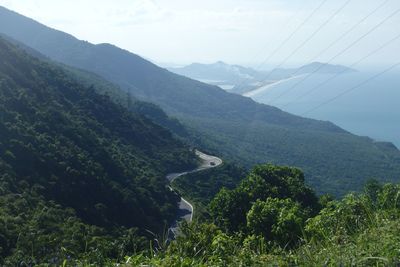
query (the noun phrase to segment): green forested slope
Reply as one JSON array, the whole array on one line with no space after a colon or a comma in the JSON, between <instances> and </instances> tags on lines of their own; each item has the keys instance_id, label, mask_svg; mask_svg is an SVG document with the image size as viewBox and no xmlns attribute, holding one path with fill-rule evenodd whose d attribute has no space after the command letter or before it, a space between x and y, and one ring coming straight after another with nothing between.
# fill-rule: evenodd
<instances>
[{"instance_id":1,"label":"green forested slope","mask_svg":"<svg viewBox=\"0 0 400 267\"><path fill-rule=\"evenodd\" d=\"M248 98L228 93L221 89L174 74L151 63L136 55L109 44L94 45L77 39L70 35L54 30L6 9L0 7L0 31L30 46L54 60L95 73L118 85L139 99L155 103L165 110L168 115L178 118L190 130L188 140L219 155L239 162L247 167L257 163L269 162L279 164L298 166L305 171L307 182L316 188L319 193L327 192L341 196L350 190L360 190L364 182L369 178L376 177L383 181L398 181L400 174L400 151L375 142L370 139L353 135L328 122L306 119L286 113L274 107L258 104Z\"/></svg>"},{"instance_id":2,"label":"green forested slope","mask_svg":"<svg viewBox=\"0 0 400 267\"><path fill-rule=\"evenodd\" d=\"M159 266L301 266L398 266L400 262L400 252L398 248L400 240L400 186L395 184L380 184L373 180L367 183L362 194L348 194L341 200L333 201L325 196L318 199L312 190L305 186L302 172L294 168L265 165L255 167L239 186L233 190L222 190L212 202L211 206L212 216L208 223L193 223L189 225L183 225L182 230L184 234L163 251L149 255L141 254L132 255L124 266L128 267L140 265Z\"/></svg>"},{"instance_id":3,"label":"green forested slope","mask_svg":"<svg viewBox=\"0 0 400 267\"><path fill-rule=\"evenodd\" d=\"M133 114L123 107L114 103L109 97L96 93L95 89L80 84L58 67L31 57L4 40L0 39L0 175L1 203L7 203L7 199L19 199L22 195L26 208L4 209L0 216L0 253L5 253L4 245L9 249L19 242L23 242L23 238L18 239L18 235L25 235L23 228L12 230L12 226L19 226L35 222L34 216L41 210L55 212L54 219L60 223L76 216L70 223L88 225L83 227L99 227L104 230L95 230L87 236L92 236L109 234L133 227L138 227L143 235L145 228L156 232L163 229L165 225L175 217L177 197L166 186L165 174L172 171L183 170L193 167L196 163L194 155L188 148L174 138L171 133L142 116ZM44 236L51 226L45 226L51 222L44 219L44 225L29 226L33 234L36 230ZM5 223L11 215L13 223ZM55 251L61 248L53 247Z\"/></svg>"},{"instance_id":4,"label":"green forested slope","mask_svg":"<svg viewBox=\"0 0 400 267\"><path fill-rule=\"evenodd\" d=\"M114 240L104 239L100 241L112 248L109 253L99 253L94 257L72 256L65 252L60 254L58 258L50 258L43 255L37 262L44 263L68 266L122 266L126 267L143 266L196 266L200 267L253 266L398 266L400 262L400 253L398 246L400 239L400 186L395 184L380 184L375 181L368 181L362 194L349 194L340 200L333 200L327 196L317 197L313 191L304 184L304 175L300 170L290 167L266 165L260 165L255 167L236 188L230 190L222 189L210 204L211 217L202 222L183 223L180 228L181 234L176 239L168 242L161 236L157 236L147 249L135 251L124 258L112 256L112 249L117 256L124 252L124 244L134 245L140 243L140 239L132 235L127 239ZM57 241L67 245L70 240L67 235L52 232L48 233L49 247ZM48 221L58 212L57 207L52 206L48 211L36 213L39 222ZM10 208L27 206L19 198L13 204L0 203L3 210ZM78 229L80 222L73 219L67 229ZM85 237L78 231L76 237L81 243L85 242ZM29 248L29 238L23 235L24 245ZM24 256L30 264L30 254ZM67 224L59 224L60 229L64 228ZM88 232L97 231L91 227Z\"/></svg>"},{"instance_id":5,"label":"green forested slope","mask_svg":"<svg viewBox=\"0 0 400 267\"><path fill-rule=\"evenodd\" d=\"M172 184L173 188L177 190L180 194L194 206L194 219L203 219L208 217L208 206L210 202L222 188L226 188L231 189L235 188L246 175L245 169L231 163L224 162L221 166L198 172L190 173L179 177L174 180Z\"/></svg>"}]
</instances>

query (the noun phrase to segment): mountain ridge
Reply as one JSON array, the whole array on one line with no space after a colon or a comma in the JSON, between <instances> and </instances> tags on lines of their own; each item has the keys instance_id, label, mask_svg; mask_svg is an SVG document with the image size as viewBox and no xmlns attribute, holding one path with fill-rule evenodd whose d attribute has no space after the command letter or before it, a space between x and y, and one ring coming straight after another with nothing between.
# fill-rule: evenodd
<instances>
[{"instance_id":1,"label":"mountain ridge","mask_svg":"<svg viewBox=\"0 0 400 267\"><path fill-rule=\"evenodd\" d=\"M189 136L186 140L193 145L249 167L256 163L267 162L300 167L305 171L308 183L315 187L320 193L331 193L335 195L342 195L351 190L360 190L365 180L371 177L381 177L382 181L397 181L400 176L400 151L388 151L383 147L378 147L371 139L353 135L329 122L304 118L287 113L275 107L259 104L248 98L235 94L228 93L220 88L174 74L147 61L141 57L112 45L95 45L73 38L69 35L64 36L58 31L54 32L49 28L38 23L31 24L31 20L3 8L0 12L0 31L37 50L54 60L94 73L117 85L122 89L129 92L138 99L159 105L167 114L180 120L188 130Z\"/></svg>"},{"instance_id":2,"label":"mountain ridge","mask_svg":"<svg viewBox=\"0 0 400 267\"><path fill-rule=\"evenodd\" d=\"M125 108L113 102L107 96L96 93L93 88L83 86L67 75L62 68L34 58L13 46L0 37L0 108L1 112L0 123L1 140L0 145L0 166L5 167L8 171L3 174L0 181L12 185L16 183L26 183L29 188L37 189L40 195L65 207L73 208L82 220L101 227L111 228L115 225L161 230L163 220L172 220L177 198L165 187L164 174L177 169L185 169L195 165L195 159L187 146L172 137L171 133L142 116L128 112ZM130 213L129 215L120 213L121 208ZM141 214L142 218L138 219L135 215ZM10 187L20 188L16 185Z\"/></svg>"},{"instance_id":3,"label":"mountain ridge","mask_svg":"<svg viewBox=\"0 0 400 267\"><path fill-rule=\"evenodd\" d=\"M168 68L171 72L210 84L219 86L227 91L241 94L254 88L263 86L272 82L276 82L280 80L289 78L295 74L299 75L312 73L325 74L343 74L357 71L342 65L336 65L318 62L314 62L295 68L276 68L270 71L264 70L257 70L250 67L245 67L238 65L231 65L221 61L209 64L193 63L183 67L175 68Z\"/></svg>"}]
</instances>

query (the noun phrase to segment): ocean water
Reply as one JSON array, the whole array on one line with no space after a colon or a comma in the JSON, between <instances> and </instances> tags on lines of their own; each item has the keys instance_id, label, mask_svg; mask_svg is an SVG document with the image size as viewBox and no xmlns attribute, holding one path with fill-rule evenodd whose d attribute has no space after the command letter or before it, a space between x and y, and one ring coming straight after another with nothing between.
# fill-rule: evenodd
<instances>
[{"instance_id":1,"label":"ocean water","mask_svg":"<svg viewBox=\"0 0 400 267\"><path fill-rule=\"evenodd\" d=\"M321 120L327 120L332 122L346 130L358 135L368 136L378 141L388 141L393 143L400 149L400 70L394 70L365 83L359 87L353 88L378 73L372 71L343 74L338 76L330 75L313 75L301 82L306 76L296 78L283 83L278 84L256 94L250 97L258 102L272 105L294 114Z\"/></svg>"}]
</instances>

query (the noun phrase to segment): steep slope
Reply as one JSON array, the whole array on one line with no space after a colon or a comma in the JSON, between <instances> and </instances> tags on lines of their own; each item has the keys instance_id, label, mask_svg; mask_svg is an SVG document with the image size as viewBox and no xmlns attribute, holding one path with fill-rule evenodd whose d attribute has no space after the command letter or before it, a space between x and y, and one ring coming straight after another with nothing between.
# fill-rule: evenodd
<instances>
[{"instance_id":1,"label":"steep slope","mask_svg":"<svg viewBox=\"0 0 400 267\"><path fill-rule=\"evenodd\" d=\"M163 175L168 172L195 166L194 155L183 144L173 138L168 131L154 124L147 119L130 113L124 108L112 102L108 97L97 94L94 89L77 83L61 69L27 55L0 38L0 159L1 172L0 177L3 193L23 193L32 190L47 200L52 200L64 207L73 208L84 222L107 228L116 226L137 227L144 229L161 230L165 222L173 220L176 210L177 197L167 189Z\"/></svg>"},{"instance_id":2,"label":"steep slope","mask_svg":"<svg viewBox=\"0 0 400 267\"><path fill-rule=\"evenodd\" d=\"M360 189L365 180L371 177L377 177L384 181L397 181L400 176L400 152L378 145L370 139L353 135L328 122L306 119L286 113L274 107L258 104L248 98L228 93L217 87L204 84L172 73L153 64L134 54L109 44L94 45L77 39L70 35L51 29L32 20L2 8L0 12L0 31L28 45L55 60L96 73L117 84L123 89L131 91L133 95L139 99L152 102L162 107L168 114L176 117L188 127L195 144L203 146L213 153L239 161L249 166L259 162L270 162L297 166L305 170L308 182L320 192L328 192L340 195L347 191Z\"/></svg>"},{"instance_id":3,"label":"steep slope","mask_svg":"<svg viewBox=\"0 0 400 267\"><path fill-rule=\"evenodd\" d=\"M91 72L82 69L76 68L70 66L53 60L43 54L21 42L14 39L4 33L0 33L0 37L15 46L19 49L23 50L33 57L57 66L61 68L72 78L83 85L90 87L91 86L95 87L96 91L101 94L106 94L113 98L114 101L127 107L128 101L128 95L131 103L138 101L132 95L122 90L115 84L114 84L100 76Z\"/></svg>"},{"instance_id":4,"label":"steep slope","mask_svg":"<svg viewBox=\"0 0 400 267\"><path fill-rule=\"evenodd\" d=\"M183 125L175 118L169 116L158 106L148 102L144 102L137 99L129 92L121 90L120 87L112 83L100 76L91 72L76 68L54 61L26 45L4 34L0 33L0 37L13 44L18 48L23 50L29 54L41 60L57 66L63 69L69 77L73 79L77 82L88 87L92 87L100 94L109 96L113 101L125 107L135 113L143 116L171 131L181 137L187 137L188 135L187 131Z\"/></svg>"}]
</instances>

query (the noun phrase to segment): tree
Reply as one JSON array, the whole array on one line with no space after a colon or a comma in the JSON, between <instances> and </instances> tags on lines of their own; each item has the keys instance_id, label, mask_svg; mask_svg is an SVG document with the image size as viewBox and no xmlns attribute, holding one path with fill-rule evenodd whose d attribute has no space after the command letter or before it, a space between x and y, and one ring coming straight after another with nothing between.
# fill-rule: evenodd
<instances>
[{"instance_id":1,"label":"tree","mask_svg":"<svg viewBox=\"0 0 400 267\"><path fill-rule=\"evenodd\" d=\"M128 110L131 110L132 106L132 99L131 90L129 89L127 93L127 106Z\"/></svg>"},{"instance_id":2,"label":"tree","mask_svg":"<svg viewBox=\"0 0 400 267\"><path fill-rule=\"evenodd\" d=\"M396 210L398 213L400 210L400 185L398 184L385 184L382 188L378 196L379 206L380 209L392 210Z\"/></svg>"},{"instance_id":3,"label":"tree","mask_svg":"<svg viewBox=\"0 0 400 267\"><path fill-rule=\"evenodd\" d=\"M297 168L282 166L276 166L268 164L255 166L248 176L244 179L236 189L232 190L223 189L216 196L210 205L210 212L215 224L231 232L240 231L248 231L246 223L246 216L255 201L265 201L270 198L284 199L288 199L299 204L304 212L309 216L317 214L320 209L320 205L314 191L305 185L304 174Z\"/></svg>"},{"instance_id":4,"label":"tree","mask_svg":"<svg viewBox=\"0 0 400 267\"><path fill-rule=\"evenodd\" d=\"M376 180L374 179L370 179L372 180L368 180L364 187L364 193L374 207L376 207L378 199L378 196L382 189L382 185Z\"/></svg>"},{"instance_id":5,"label":"tree","mask_svg":"<svg viewBox=\"0 0 400 267\"><path fill-rule=\"evenodd\" d=\"M306 217L302 210L301 206L297 203L289 199L268 198L266 201L257 200L253 205L247 214L247 227L250 232L257 235L260 234L267 240L275 241L279 244L284 246L288 244L294 244L301 235L304 222L305 222Z\"/></svg>"},{"instance_id":6,"label":"tree","mask_svg":"<svg viewBox=\"0 0 400 267\"><path fill-rule=\"evenodd\" d=\"M222 227L225 231L232 232L243 230L246 222L246 212L250 207L250 203L247 195L243 191L235 190L228 190L223 188L215 197L210 204L210 213L213 218L216 225Z\"/></svg>"}]
</instances>

